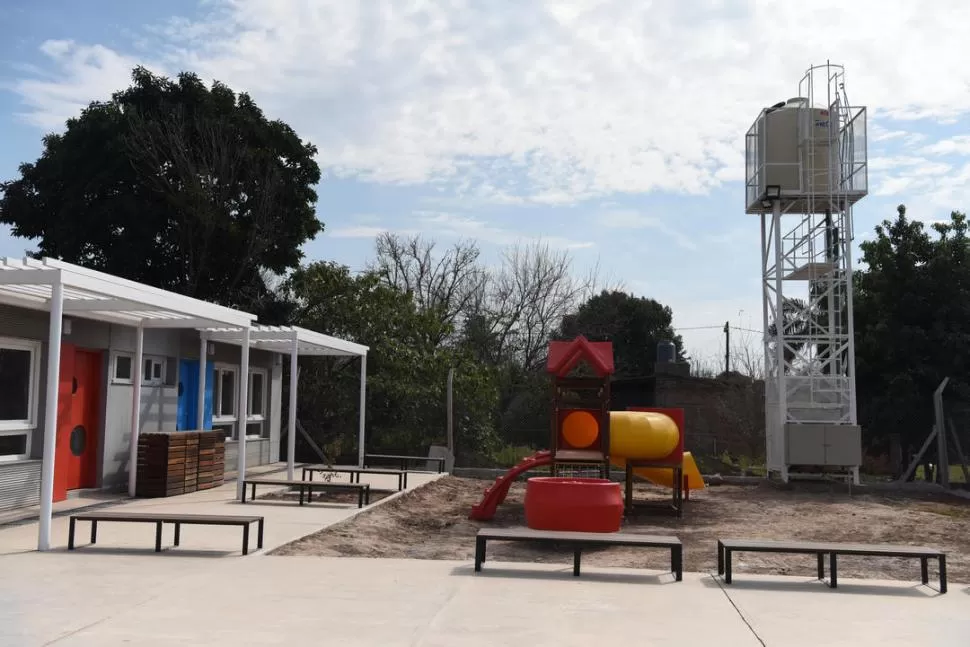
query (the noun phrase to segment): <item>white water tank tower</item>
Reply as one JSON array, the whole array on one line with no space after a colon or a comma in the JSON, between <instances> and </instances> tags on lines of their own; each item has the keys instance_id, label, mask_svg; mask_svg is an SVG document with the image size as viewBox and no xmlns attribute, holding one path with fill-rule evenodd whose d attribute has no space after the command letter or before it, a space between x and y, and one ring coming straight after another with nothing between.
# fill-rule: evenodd
<instances>
[{"instance_id":1,"label":"white water tank tower","mask_svg":"<svg viewBox=\"0 0 970 647\"><path fill-rule=\"evenodd\" d=\"M797 96L762 109L746 135L746 213L760 215L765 369L765 420L767 472L780 474L783 480L836 473L847 475L858 483L862 444L856 404L853 303L853 238L852 205L867 194L866 109L848 102L842 67L828 63L810 68L799 84Z\"/></svg>"}]
</instances>

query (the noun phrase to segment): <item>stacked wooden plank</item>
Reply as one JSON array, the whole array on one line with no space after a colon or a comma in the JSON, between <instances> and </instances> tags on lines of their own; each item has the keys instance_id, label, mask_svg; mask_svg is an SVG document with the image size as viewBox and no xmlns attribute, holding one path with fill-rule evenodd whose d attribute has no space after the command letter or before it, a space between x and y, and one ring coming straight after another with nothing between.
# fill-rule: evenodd
<instances>
[{"instance_id":1,"label":"stacked wooden plank","mask_svg":"<svg viewBox=\"0 0 970 647\"><path fill-rule=\"evenodd\" d=\"M225 437L223 431L205 431L198 433L199 439L197 488L201 490L213 488L223 484L225 467Z\"/></svg>"},{"instance_id":2,"label":"stacked wooden plank","mask_svg":"<svg viewBox=\"0 0 970 647\"><path fill-rule=\"evenodd\" d=\"M195 491L197 487L199 457L199 434L190 432L151 432L139 434L138 449L136 495L144 497L163 497L177 495Z\"/></svg>"}]
</instances>

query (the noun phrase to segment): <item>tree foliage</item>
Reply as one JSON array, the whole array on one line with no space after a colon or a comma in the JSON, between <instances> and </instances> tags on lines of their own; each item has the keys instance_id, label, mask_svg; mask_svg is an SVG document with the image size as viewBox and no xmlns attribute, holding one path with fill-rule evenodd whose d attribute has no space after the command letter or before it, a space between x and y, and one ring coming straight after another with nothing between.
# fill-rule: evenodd
<instances>
[{"instance_id":1,"label":"tree foliage","mask_svg":"<svg viewBox=\"0 0 970 647\"><path fill-rule=\"evenodd\" d=\"M496 397L489 370L458 350L438 346L434 339L446 336L448 327L437 315L437 311L419 309L412 295L385 284L376 273L352 275L347 267L319 261L298 269L283 288L290 298L298 302L294 320L298 325L368 345L367 419L368 451L388 450L412 452L445 442L446 416L445 400L447 371L454 367L456 453L463 456L486 453L494 443L494 416ZM346 360L322 359L306 366L300 376L301 419L316 437L326 442L341 438L345 449L354 445L357 432L359 365Z\"/></svg>"},{"instance_id":2,"label":"tree foliage","mask_svg":"<svg viewBox=\"0 0 970 647\"><path fill-rule=\"evenodd\" d=\"M888 434L900 434L905 444L918 447L933 424L931 394L945 376L953 378L949 394L966 397L966 377L970 364L970 248L968 244L966 215L952 211L949 221L932 224L933 237L920 222L907 219L905 206L899 205L896 220L887 220L875 228L876 238L862 243L863 257L867 270L856 274L855 303L857 385L860 419L872 445L883 448Z\"/></svg>"},{"instance_id":3,"label":"tree foliage","mask_svg":"<svg viewBox=\"0 0 970 647\"><path fill-rule=\"evenodd\" d=\"M283 121L270 121L246 93L238 94L217 81L208 89L196 75L184 72L174 81L136 67L130 88L114 93L110 101L91 103L79 116L68 121L64 133L45 136L43 153L36 162L21 164L19 178L1 185L0 222L11 225L15 236L38 240L36 256L49 256L202 299L259 310L270 296L263 279L264 272L283 273L300 264L302 244L322 230L314 209L320 170L314 159L316 148L302 141Z\"/></svg>"},{"instance_id":4,"label":"tree foliage","mask_svg":"<svg viewBox=\"0 0 970 647\"><path fill-rule=\"evenodd\" d=\"M583 303L576 312L562 318L561 337L569 339L581 334L592 340L612 341L617 377L637 377L653 374L659 341L670 341L674 343L680 360L685 360L683 340L680 335L676 334L672 326L673 313L669 306L665 306L654 300L620 291L603 291Z\"/></svg>"}]
</instances>

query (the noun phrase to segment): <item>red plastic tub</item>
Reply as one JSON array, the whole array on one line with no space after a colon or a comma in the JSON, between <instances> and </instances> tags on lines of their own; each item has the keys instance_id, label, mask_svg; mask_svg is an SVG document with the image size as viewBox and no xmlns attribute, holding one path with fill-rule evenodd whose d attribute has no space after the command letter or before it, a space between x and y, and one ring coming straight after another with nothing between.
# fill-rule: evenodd
<instances>
[{"instance_id":1,"label":"red plastic tub","mask_svg":"<svg viewBox=\"0 0 970 647\"><path fill-rule=\"evenodd\" d=\"M607 479L555 477L534 477L528 479L526 484L525 509L527 527L532 529L589 532L615 532L620 530L623 513L623 500L620 485Z\"/></svg>"}]
</instances>

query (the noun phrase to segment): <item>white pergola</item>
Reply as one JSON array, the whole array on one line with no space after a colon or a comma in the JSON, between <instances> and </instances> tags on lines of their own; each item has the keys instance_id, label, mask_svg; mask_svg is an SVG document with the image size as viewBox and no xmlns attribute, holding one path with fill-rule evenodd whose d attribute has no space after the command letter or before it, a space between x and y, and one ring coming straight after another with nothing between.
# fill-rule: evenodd
<instances>
[{"instance_id":1,"label":"white pergola","mask_svg":"<svg viewBox=\"0 0 970 647\"><path fill-rule=\"evenodd\" d=\"M365 439L366 364L369 347L298 327L254 326L249 330L220 328L203 330L201 336L201 362L204 362L206 343L210 341L225 343L269 351L290 356L290 380L287 449L287 474L289 480L294 480L294 460L297 410L298 356L329 356L360 357L360 405L358 438L359 442L358 459L359 465L363 467ZM246 465L244 425L239 432L239 446L237 488L237 497L242 497ZM198 423L201 429L204 408L205 378L204 363L200 368ZM240 407L240 420L245 420L246 401ZM243 376L248 375L248 365L241 369ZM241 381L246 384L249 377L245 377Z\"/></svg>"},{"instance_id":2,"label":"white pergola","mask_svg":"<svg viewBox=\"0 0 970 647\"><path fill-rule=\"evenodd\" d=\"M48 350L45 395L44 435L38 549L49 550L52 512L60 362L63 316L68 315L136 328L136 347L133 369L132 419L130 436L129 495L135 494L143 355L143 334L145 329L195 329L230 326L238 329L246 337L256 317L251 314L177 294L49 258L41 259L3 259L0 263L0 303L16 307L49 312ZM247 393L247 382L243 381L239 391L244 406ZM248 362L248 345L243 351L244 367Z\"/></svg>"}]
</instances>

